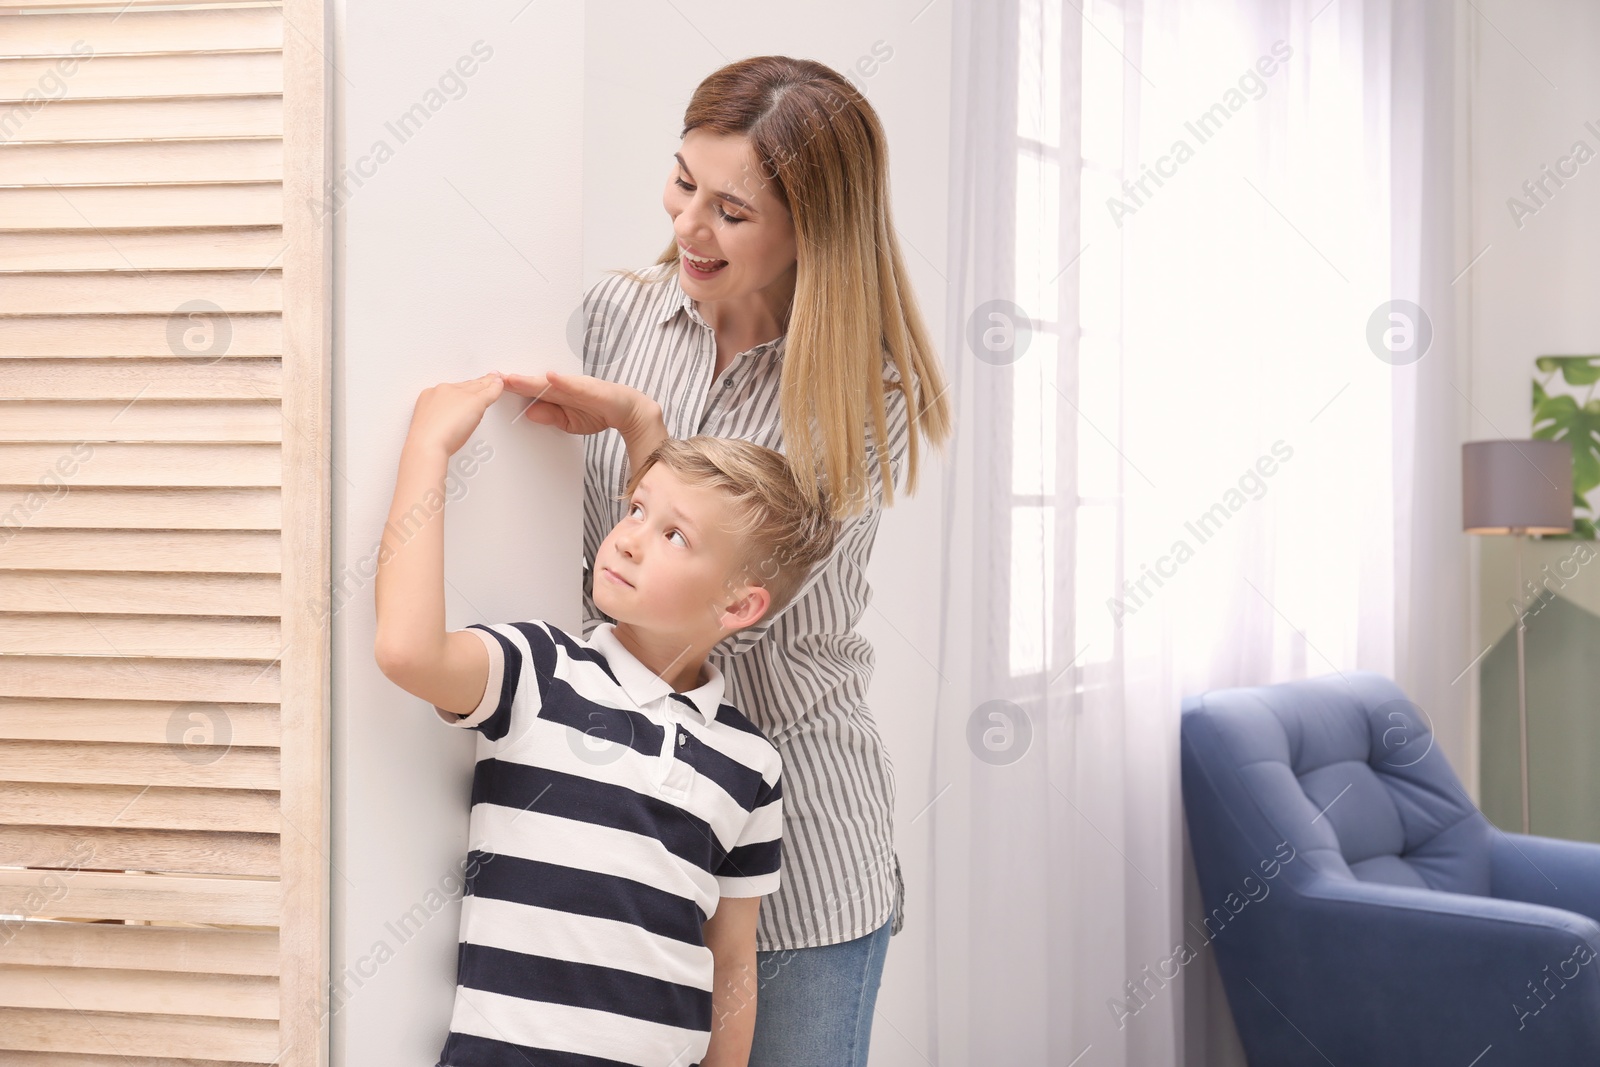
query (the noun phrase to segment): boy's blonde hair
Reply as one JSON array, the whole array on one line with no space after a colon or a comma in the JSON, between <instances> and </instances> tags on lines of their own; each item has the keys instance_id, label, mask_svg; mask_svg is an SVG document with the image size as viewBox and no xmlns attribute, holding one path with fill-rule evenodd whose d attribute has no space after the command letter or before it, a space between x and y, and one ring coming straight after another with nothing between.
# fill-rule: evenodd
<instances>
[{"instance_id":1,"label":"boy's blonde hair","mask_svg":"<svg viewBox=\"0 0 1600 1067\"><path fill-rule=\"evenodd\" d=\"M697 435L684 439L667 438L659 444L632 475L620 500L629 500L644 475L657 462L666 467L687 485L724 492L738 518L728 531L736 537L739 547L729 582L754 584L767 590L771 601L762 619L772 620L798 593L813 567L831 556L838 536L839 522L828 518L825 499L821 509L808 505L783 453L744 440Z\"/></svg>"}]
</instances>

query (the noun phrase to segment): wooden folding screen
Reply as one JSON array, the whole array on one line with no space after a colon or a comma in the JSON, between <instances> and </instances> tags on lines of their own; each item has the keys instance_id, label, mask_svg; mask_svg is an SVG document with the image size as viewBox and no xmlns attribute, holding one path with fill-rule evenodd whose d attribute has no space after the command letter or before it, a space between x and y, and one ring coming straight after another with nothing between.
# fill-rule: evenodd
<instances>
[{"instance_id":1,"label":"wooden folding screen","mask_svg":"<svg viewBox=\"0 0 1600 1067\"><path fill-rule=\"evenodd\" d=\"M325 16L321 0L237 4L0 0L0 1063L30 1067L164 1067L273 1063L301 1067L327 1063L328 832L329 316L329 218L323 210L326 148Z\"/></svg>"}]
</instances>

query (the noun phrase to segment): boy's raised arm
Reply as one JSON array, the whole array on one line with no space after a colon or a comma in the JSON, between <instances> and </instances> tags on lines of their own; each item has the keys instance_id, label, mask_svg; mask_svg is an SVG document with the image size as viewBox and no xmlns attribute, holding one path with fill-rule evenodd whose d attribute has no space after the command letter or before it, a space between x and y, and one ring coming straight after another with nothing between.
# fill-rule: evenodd
<instances>
[{"instance_id":1,"label":"boy's raised arm","mask_svg":"<svg viewBox=\"0 0 1600 1067\"><path fill-rule=\"evenodd\" d=\"M374 592L376 613L375 658L382 672L400 687L446 711L464 716L480 703L488 678L490 660L481 640L469 631L445 631L443 576L444 513L448 462L477 428L484 413L504 387L497 373L467 382L447 383L422 391L401 455L393 500L383 532Z\"/></svg>"}]
</instances>

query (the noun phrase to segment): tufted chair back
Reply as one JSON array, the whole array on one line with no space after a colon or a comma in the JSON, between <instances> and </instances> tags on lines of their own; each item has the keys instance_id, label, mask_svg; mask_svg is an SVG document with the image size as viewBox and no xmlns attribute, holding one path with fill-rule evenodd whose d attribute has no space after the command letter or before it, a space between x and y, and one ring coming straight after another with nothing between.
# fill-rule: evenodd
<instances>
[{"instance_id":1,"label":"tufted chair back","mask_svg":"<svg viewBox=\"0 0 1600 1067\"><path fill-rule=\"evenodd\" d=\"M1489 893L1489 825L1478 813L1435 741L1428 717L1389 679L1375 672L1355 671L1308 680L1294 687L1266 686L1210 694L1204 720L1185 720L1185 730L1204 730L1206 747L1216 755L1207 773L1218 774L1218 761L1233 770L1212 782L1234 813L1254 811L1263 816L1252 834L1227 838L1228 866L1252 867L1287 836L1303 864L1299 872L1478 895ZM1273 827L1295 828L1286 835Z\"/></svg>"}]
</instances>

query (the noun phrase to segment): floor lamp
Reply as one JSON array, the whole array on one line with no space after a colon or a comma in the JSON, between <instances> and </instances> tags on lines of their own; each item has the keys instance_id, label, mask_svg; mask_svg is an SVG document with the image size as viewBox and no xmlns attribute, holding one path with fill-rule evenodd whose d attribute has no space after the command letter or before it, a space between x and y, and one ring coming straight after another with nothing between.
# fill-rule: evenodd
<instances>
[{"instance_id":1,"label":"floor lamp","mask_svg":"<svg viewBox=\"0 0 1600 1067\"><path fill-rule=\"evenodd\" d=\"M1520 603L1524 594L1522 568L1523 544L1528 534L1559 534L1571 531L1573 514L1572 449L1568 441L1530 440L1493 440L1463 443L1462 459L1463 483L1463 529L1470 534L1510 535L1515 537L1517 666L1520 745L1522 834L1530 833L1528 747L1524 637L1527 613Z\"/></svg>"}]
</instances>

